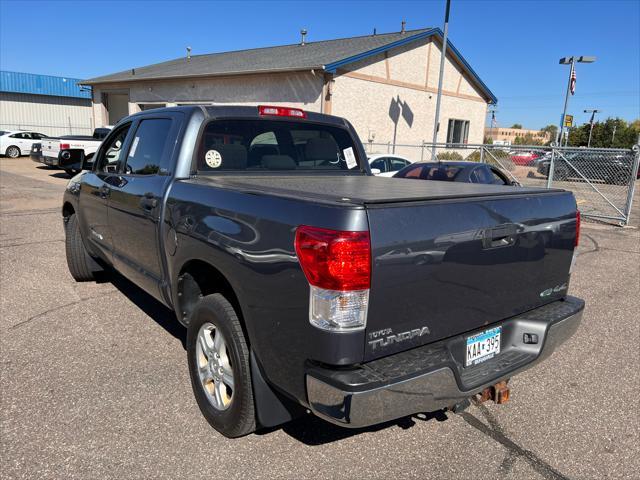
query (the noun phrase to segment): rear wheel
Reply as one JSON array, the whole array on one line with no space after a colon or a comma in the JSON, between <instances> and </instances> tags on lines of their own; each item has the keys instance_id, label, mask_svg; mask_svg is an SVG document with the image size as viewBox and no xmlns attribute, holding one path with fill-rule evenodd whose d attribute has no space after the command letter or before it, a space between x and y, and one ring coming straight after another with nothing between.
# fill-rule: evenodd
<instances>
[{"instance_id":1,"label":"rear wheel","mask_svg":"<svg viewBox=\"0 0 640 480\"><path fill-rule=\"evenodd\" d=\"M20 157L21 153L20 149L16 146L9 146L5 152L6 156L11 158L15 158Z\"/></svg>"},{"instance_id":2,"label":"rear wheel","mask_svg":"<svg viewBox=\"0 0 640 480\"><path fill-rule=\"evenodd\" d=\"M230 303L220 294L212 294L202 298L195 307L192 313L187 332L187 347L188 361L191 383L198 406L210 425L225 436L231 438L239 437L253 432L256 427L255 412L249 362L249 350L237 315Z\"/></svg>"},{"instance_id":3,"label":"rear wheel","mask_svg":"<svg viewBox=\"0 0 640 480\"><path fill-rule=\"evenodd\" d=\"M69 270L73 278L77 281L89 281L94 280L94 266L95 262L87 252L82 239L76 214L72 214L68 218L65 224L65 246L67 262Z\"/></svg>"}]
</instances>

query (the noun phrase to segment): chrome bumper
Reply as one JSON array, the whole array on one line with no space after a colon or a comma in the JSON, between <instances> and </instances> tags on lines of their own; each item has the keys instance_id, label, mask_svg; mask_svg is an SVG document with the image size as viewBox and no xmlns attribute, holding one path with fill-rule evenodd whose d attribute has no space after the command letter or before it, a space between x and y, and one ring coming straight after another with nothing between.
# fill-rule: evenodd
<instances>
[{"instance_id":1,"label":"chrome bumper","mask_svg":"<svg viewBox=\"0 0 640 480\"><path fill-rule=\"evenodd\" d=\"M578 330L584 307L584 301L569 296L565 301L556 302L498 324L510 333L503 341L504 348L498 356L479 365L465 368L455 358L448 347L456 341L459 345L460 336L425 347L425 355L433 355L433 361L425 362L431 366L428 371L414 372L407 376L407 359L397 358L402 368L394 368L389 356L377 365L375 360L351 371L310 368L306 377L306 383L309 408L318 416L328 421L344 427L357 428L376 424L421 412L429 412L452 406L494 384L529 368L546 358ZM523 333L538 334L539 344L523 344ZM403 379L396 380L392 378L399 369L406 373ZM402 357L405 352L393 356ZM416 357L414 350L411 356Z\"/></svg>"}]
</instances>

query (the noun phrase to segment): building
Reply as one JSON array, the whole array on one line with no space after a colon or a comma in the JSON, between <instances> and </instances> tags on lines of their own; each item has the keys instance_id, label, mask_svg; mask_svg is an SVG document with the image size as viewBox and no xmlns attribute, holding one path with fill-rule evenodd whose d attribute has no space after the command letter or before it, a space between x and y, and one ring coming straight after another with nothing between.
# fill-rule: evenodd
<instances>
[{"instance_id":1,"label":"building","mask_svg":"<svg viewBox=\"0 0 640 480\"><path fill-rule=\"evenodd\" d=\"M90 90L79 85L80 79L6 71L0 71L0 130L32 130L49 135L76 135L91 134L93 130L93 120Z\"/></svg>"},{"instance_id":2,"label":"building","mask_svg":"<svg viewBox=\"0 0 640 480\"><path fill-rule=\"evenodd\" d=\"M498 142L508 144L514 144L517 138L520 138L524 140L524 137L529 136L534 142L538 142L544 144L551 140L550 133L545 131L511 128L487 127L485 130L485 138L491 138L494 143Z\"/></svg>"},{"instance_id":3,"label":"building","mask_svg":"<svg viewBox=\"0 0 640 480\"><path fill-rule=\"evenodd\" d=\"M430 142L432 137L442 40L442 32L436 28L313 42L306 42L303 35L300 44L200 55L191 55L161 63L89 79L81 83L93 87L93 112L96 126L111 125L126 115L150 108L198 103L254 105L259 104L288 105L349 118L363 141L410 143ZM439 141L482 143L487 105L495 103L496 98L454 46L448 41L444 80Z\"/></svg>"}]
</instances>

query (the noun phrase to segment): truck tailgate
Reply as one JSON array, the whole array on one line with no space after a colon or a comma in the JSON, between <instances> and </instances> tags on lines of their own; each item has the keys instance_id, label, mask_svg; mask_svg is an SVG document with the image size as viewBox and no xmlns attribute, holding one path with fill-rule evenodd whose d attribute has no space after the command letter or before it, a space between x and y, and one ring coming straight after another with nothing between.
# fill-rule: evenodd
<instances>
[{"instance_id":1,"label":"truck tailgate","mask_svg":"<svg viewBox=\"0 0 640 480\"><path fill-rule=\"evenodd\" d=\"M42 150L42 155L45 156L57 158L60 151L60 139L56 138L44 138L41 140Z\"/></svg>"},{"instance_id":2,"label":"truck tailgate","mask_svg":"<svg viewBox=\"0 0 640 480\"><path fill-rule=\"evenodd\" d=\"M494 196L458 199L447 199L366 205L371 235L372 261L372 279L367 324L366 361L465 332L473 331L563 297L566 293L575 240L576 206L573 195L567 192L526 190L520 195ZM395 335L391 342L373 341Z\"/></svg>"}]
</instances>

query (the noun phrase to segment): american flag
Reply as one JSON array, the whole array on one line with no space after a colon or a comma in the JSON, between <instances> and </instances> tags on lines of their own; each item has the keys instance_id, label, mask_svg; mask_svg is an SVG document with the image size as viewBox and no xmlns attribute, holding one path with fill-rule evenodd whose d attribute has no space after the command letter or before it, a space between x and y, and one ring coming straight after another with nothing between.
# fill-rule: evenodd
<instances>
[{"instance_id":1,"label":"american flag","mask_svg":"<svg viewBox=\"0 0 640 480\"><path fill-rule=\"evenodd\" d=\"M570 91L573 96L575 94L576 76L575 69L572 68L571 72L570 83Z\"/></svg>"}]
</instances>

